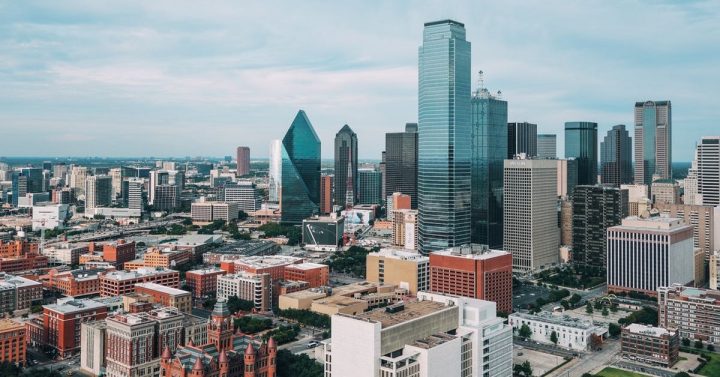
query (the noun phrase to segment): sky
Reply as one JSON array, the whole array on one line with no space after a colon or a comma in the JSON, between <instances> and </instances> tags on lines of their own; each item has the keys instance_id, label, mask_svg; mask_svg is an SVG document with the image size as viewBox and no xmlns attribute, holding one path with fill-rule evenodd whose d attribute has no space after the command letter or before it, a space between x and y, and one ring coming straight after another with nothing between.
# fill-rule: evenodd
<instances>
[{"instance_id":1,"label":"sky","mask_svg":"<svg viewBox=\"0 0 720 377\"><path fill-rule=\"evenodd\" d=\"M417 121L417 56L424 22L450 18L465 24L472 47L472 71L484 71L484 85L493 92L500 90L508 104L509 120L538 123L538 133L558 133L558 155L563 156L563 125L565 121L597 121L600 140L613 124L627 124L632 134L634 101L671 100L673 107L673 161L691 161L695 143L704 135L720 135L718 92L720 85L720 2L716 1L354 1L190 1L168 0L138 1L0 1L0 156L231 156L238 145L250 146L253 158L266 158L271 139L282 139L299 108L305 110L322 141L322 158L332 158L333 135L346 123L358 134L360 158L379 159L384 146L384 133L403 130L405 123Z\"/></svg>"}]
</instances>

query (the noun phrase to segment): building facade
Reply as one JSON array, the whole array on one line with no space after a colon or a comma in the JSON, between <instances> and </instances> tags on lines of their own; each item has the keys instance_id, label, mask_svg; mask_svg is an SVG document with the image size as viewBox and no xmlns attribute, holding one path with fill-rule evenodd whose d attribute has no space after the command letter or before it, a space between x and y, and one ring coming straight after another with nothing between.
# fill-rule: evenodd
<instances>
[{"instance_id":1,"label":"building facade","mask_svg":"<svg viewBox=\"0 0 720 377\"><path fill-rule=\"evenodd\" d=\"M555 332L557 339L557 346L566 349L580 351L594 350L599 346L602 340L606 335L608 330L605 327L597 326L590 322L580 321L566 316L562 317L553 315L547 312L541 312L537 314L530 314L519 312L511 314L508 318L509 322L514 331L519 331L525 324L529 327L532 333L530 339L536 342L544 344L555 344L551 340L552 333Z\"/></svg>"},{"instance_id":2,"label":"building facade","mask_svg":"<svg viewBox=\"0 0 720 377\"><path fill-rule=\"evenodd\" d=\"M262 312L266 312L272 308L272 281L269 274L256 274L243 272L239 272L235 274L217 276L217 299L227 299L232 296L236 296L242 300L250 301L254 303L255 310Z\"/></svg>"},{"instance_id":3,"label":"building facade","mask_svg":"<svg viewBox=\"0 0 720 377\"><path fill-rule=\"evenodd\" d=\"M244 176L249 174L250 170L250 148L245 146L238 146L236 152L236 156L237 168L236 173L238 177Z\"/></svg>"},{"instance_id":4,"label":"building facade","mask_svg":"<svg viewBox=\"0 0 720 377\"><path fill-rule=\"evenodd\" d=\"M623 328L621 335L621 352L623 357L631 360L638 361L645 364L660 366L666 368L670 368L678 361L679 357L680 339L677 331L668 330L664 328L649 326L633 323Z\"/></svg>"},{"instance_id":5,"label":"building facade","mask_svg":"<svg viewBox=\"0 0 720 377\"><path fill-rule=\"evenodd\" d=\"M572 215L573 221L572 225L573 239L572 243L573 249L573 262L578 265L605 270L607 263L607 228L621 224L622 219L628 216L627 203L627 190L622 190L618 188L600 185L589 186L581 185L576 187L572 198L573 204Z\"/></svg>"},{"instance_id":6,"label":"building facade","mask_svg":"<svg viewBox=\"0 0 720 377\"><path fill-rule=\"evenodd\" d=\"M302 220L315 214L319 213L320 195L320 170L321 142L304 111L300 110L293 121L282 142L281 192L280 196L281 214L281 222L288 224L301 224Z\"/></svg>"},{"instance_id":7,"label":"building facade","mask_svg":"<svg viewBox=\"0 0 720 377\"><path fill-rule=\"evenodd\" d=\"M557 140L556 142L557 135L553 134L537 134L537 157L540 158L554 159L557 158Z\"/></svg>"},{"instance_id":8,"label":"building facade","mask_svg":"<svg viewBox=\"0 0 720 377\"><path fill-rule=\"evenodd\" d=\"M633 180L632 153L632 140L624 125L615 125L609 130L601 143L600 149L601 175L601 183L617 187L623 184L631 184Z\"/></svg>"},{"instance_id":9,"label":"building facade","mask_svg":"<svg viewBox=\"0 0 720 377\"><path fill-rule=\"evenodd\" d=\"M384 199L382 196L382 172L372 169L362 169L358 171L358 204L369 204L382 205Z\"/></svg>"},{"instance_id":10,"label":"building facade","mask_svg":"<svg viewBox=\"0 0 720 377\"><path fill-rule=\"evenodd\" d=\"M578 185L593 185L597 183L597 172L598 158L597 145L598 141L597 136L597 123L591 122L565 122L565 157L576 159L578 166Z\"/></svg>"},{"instance_id":11,"label":"building facade","mask_svg":"<svg viewBox=\"0 0 720 377\"><path fill-rule=\"evenodd\" d=\"M650 185L655 177L663 179L672 179L672 171L671 167L672 159L672 117L670 101L646 101L644 102L636 102L634 108L635 138L634 142L635 148L635 175L634 180L636 184Z\"/></svg>"},{"instance_id":12,"label":"building facade","mask_svg":"<svg viewBox=\"0 0 720 377\"><path fill-rule=\"evenodd\" d=\"M385 171L383 172L384 192L387 194L396 192L400 192L411 197L411 209L417 209L418 197L417 191L418 167L418 127L416 123L407 123L404 132L386 133L385 142Z\"/></svg>"},{"instance_id":13,"label":"building facade","mask_svg":"<svg viewBox=\"0 0 720 377\"><path fill-rule=\"evenodd\" d=\"M720 344L720 335L716 330L720 322L720 291L686 287L681 284L673 284L669 286L658 287L657 293L658 303L658 326L663 328L677 330L681 339L699 340L716 345Z\"/></svg>"},{"instance_id":14,"label":"building facade","mask_svg":"<svg viewBox=\"0 0 720 377\"><path fill-rule=\"evenodd\" d=\"M207 296L215 293L217 289L217 280L218 276L226 275L226 271L216 267L211 268L186 271L185 277L186 285L190 288L194 298L208 297Z\"/></svg>"},{"instance_id":15,"label":"building facade","mask_svg":"<svg viewBox=\"0 0 720 377\"><path fill-rule=\"evenodd\" d=\"M356 134L346 123L338 132L335 137L334 144L335 161L334 168L334 179L336 187L334 194L334 204L343 208L351 207L357 203L358 193L358 143Z\"/></svg>"},{"instance_id":16,"label":"building facade","mask_svg":"<svg viewBox=\"0 0 720 377\"><path fill-rule=\"evenodd\" d=\"M720 136L714 136L710 137L702 137L697 147L696 157L697 165L697 191L701 198L701 204L711 206L716 206L720 205Z\"/></svg>"},{"instance_id":17,"label":"building facade","mask_svg":"<svg viewBox=\"0 0 720 377\"><path fill-rule=\"evenodd\" d=\"M333 175L321 175L320 194L320 214L330 214L333 210Z\"/></svg>"},{"instance_id":18,"label":"building facade","mask_svg":"<svg viewBox=\"0 0 720 377\"><path fill-rule=\"evenodd\" d=\"M368 254L366 261L366 277L367 281L381 285L389 284L398 286L407 290L411 295L415 295L420 291L427 291L429 288L429 265L430 261L428 257L418 253L405 250L395 249L389 248Z\"/></svg>"},{"instance_id":19,"label":"building facade","mask_svg":"<svg viewBox=\"0 0 720 377\"><path fill-rule=\"evenodd\" d=\"M512 159L517 155L523 154L527 157L537 157L537 125L532 123L524 122L507 123L507 134L508 138L507 145L508 148L507 159Z\"/></svg>"},{"instance_id":20,"label":"building facade","mask_svg":"<svg viewBox=\"0 0 720 377\"><path fill-rule=\"evenodd\" d=\"M64 358L80 351L81 327L82 323L92 322L104 319L107 315L107 309L105 305L93 300L83 299L79 300L69 297L68 298L58 299L55 304L47 305L43 306L42 326L43 336L48 345L57 351L59 356Z\"/></svg>"}]
</instances>

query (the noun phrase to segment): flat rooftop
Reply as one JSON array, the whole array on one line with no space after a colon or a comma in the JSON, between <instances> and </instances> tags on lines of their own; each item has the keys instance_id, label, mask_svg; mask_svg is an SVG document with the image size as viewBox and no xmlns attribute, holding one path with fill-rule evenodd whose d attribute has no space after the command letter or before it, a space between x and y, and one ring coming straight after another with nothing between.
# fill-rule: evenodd
<instances>
[{"instance_id":1,"label":"flat rooftop","mask_svg":"<svg viewBox=\"0 0 720 377\"><path fill-rule=\"evenodd\" d=\"M183 290L170 287L155 283L137 283L134 287L140 287L149 289L165 293L171 295L175 296L184 295L189 295L190 292Z\"/></svg>"},{"instance_id":2,"label":"flat rooftop","mask_svg":"<svg viewBox=\"0 0 720 377\"><path fill-rule=\"evenodd\" d=\"M294 292L282 295L289 298L298 299L319 299L323 298L327 296L326 292L319 291L317 290L308 289L300 291Z\"/></svg>"},{"instance_id":3,"label":"flat rooftop","mask_svg":"<svg viewBox=\"0 0 720 377\"><path fill-rule=\"evenodd\" d=\"M53 311L65 314L79 312L96 309L103 308L106 306L102 303L94 300L88 299L75 299L71 297L63 299L58 299L55 304L45 305L43 307Z\"/></svg>"},{"instance_id":4,"label":"flat rooftop","mask_svg":"<svg viewBox=\"0 0 720 377\"><path fill-rule=\"evenodd\" d=\"M546 323L550 323L552 324L584 330L588 330L597 327L591 323L580 319L571 317L566 315L558 316L545 312L541 312L535 315L521 312L517 312L510 315L510 317L514 317Z\"/></svg>"},{"instance_id":5,"label":"flat rooftop","mask_svg":"<svg viewBox=\"0 0 720 377\"><path fill-rule=\"evenodd\" d=\"M445 343L456 339L456 336L451 335L443 333L438 333L422 339L418 339L409 345L424 349L429 349Z\"/></svg>"},{"instance_id":6,"label":"flat rooftop","mask_svg":"<svg viewBox=\"0 0 720 377\"><path fill-rule=\"evenodd\" d=\"M113 280L128 280L146 276L158 275L161 274L170 273L174 272L177 273L179 272L170 269L158 268L149 268L145 267L132 271L116 271L110 272L104 275L105 278Z\"/></svg>"},{"instance_id":7,"label":"flat rooftop","mask_svg":"<svg viewBox=\"0 0 720 377\"><path fill-rule=\"evenodd\" d=\"M643 230L645 231L650 230L657 230L661 231L674 230L684 227L691 227L685 221L684 219L665 216L653 216L646 218L635 216L628 217L623 219L621 225L612 227L616 229Z\"/></svg>"},{"instance_id":8,"label":"flat rooftop","mask_svg":"<svg viewBox=\"0 0 720 377\"><path fill-rule=\"evenodd\" d=\"M386 310L387 308L377 309L354 316L356 318L380 322L383 328L385 328L409 321L452 307L439 302L424 300L422 301L412 301L404 303L404 309L393 313Z\"/></svg>"},{"instance_id":9,"label":"flat rooftop","mask_svg":"<svg viewBox=\"0 0 720 377\"><path fill-rule=\"evenodd\" d=\"M421 262L424 261L429 261L429 257L413 251L405 249L393 248L384 248L379 251L371 253L369 255L388 258L400 260L413 261Z\"/></svg>"},{"instance_id":10,"label":"flat rooftop","mask_svg":"<svg viewBox=\"0 0 720 377\"><path fill-rule=\"evenodd\" d=\"M330 268L326 265L317 263L305 262L306 263L294 264L286 267L291 268L305 270L311 270L321 268Z\"/></svg>"},{"instance_id":11,"label":"flat rooftop","mask_svg":"<svg viewBox=\"0 0 720 377\"><path fill-rule=\"evenodd\" d=\"M199 269L187 271L185 274L190 273L198 275L204 275L220 273L225 273L225 271L219 268L215 267L200 269Z\"/></svg>"},{"instance_id":12,"label":"flat rooftop","mask_svg":"<svg viewBox=\"0 0 720 377\"><path fill-rule=\"evenodd\" d=\"M430 253L437 255L479 260L485 260L508 255L511 253L501 250L497 250L491 249L484 245L471 244L471 245L455 247Z\"/></svg>"},{"instance_id":13,"label":"flat rooftop","mask_svg":"<svg viewBox=\"0 0 720 377\"><path fill-rule=\"evenodd\" d=\"M271 256L250 256L238 259L234 263L244 265L257 269L276 267L292 264L298 264L304 259L299 257L283 256L273 255Z\"/></svg>"},{"instance_id":14,"label":"flat rooftop","mask_svg":"<svg viewBox=\"0 0 720 377\"><path fill-rule=\"evenodd\" d=\"M0 331L6 331L11 330L24 329L24 324L11 320L12 319L2 318L4 319L0 319Z\"/></svg>"},{"instance_id":15,"label":"flat rooftop","mask_svg":"<svg viewBox=\"0 0 720 377\"><path fill-rule=\"evenodd\" d=\"M675 332L671 332L664 328L643 325L641 324L634 323L629 325L624 329L633 333L651 336L657 337L661 337L665 335L673 335Z\"/></svg>"}]
</instances>

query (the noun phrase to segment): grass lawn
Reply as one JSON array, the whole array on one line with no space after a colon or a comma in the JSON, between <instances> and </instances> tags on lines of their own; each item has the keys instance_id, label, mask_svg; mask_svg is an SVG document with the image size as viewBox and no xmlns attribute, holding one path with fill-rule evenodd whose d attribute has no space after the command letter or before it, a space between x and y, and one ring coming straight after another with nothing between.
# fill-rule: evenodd
<instances>
[{"instance_id":1,"label":"grass lawn","mask_svg":"<svg viewBox=\"0 0 720 377\"><path fill-rule=\"evenodd\" d=\"M597 377L647 377L646 375L633 372L620 369L612 368L613 367L608 367L604 369L599 373L594 376Z\"/></svg>"},{"instance_id":2,"label":"grass lawn","mask_svg":"<svg viewBox=\"0 0 720 377\"><path fill-rule=\"evenodd\" d=\"M704 376L720 376L720 354L712 352L703 352L703 357L710 361L697 373Z\"/></svg>"}]
</instances>

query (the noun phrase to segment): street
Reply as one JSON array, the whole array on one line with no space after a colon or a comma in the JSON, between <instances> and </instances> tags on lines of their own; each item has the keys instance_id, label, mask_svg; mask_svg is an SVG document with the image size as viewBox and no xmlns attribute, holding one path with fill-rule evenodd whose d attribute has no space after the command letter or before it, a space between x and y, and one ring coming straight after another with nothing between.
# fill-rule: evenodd
<instances>
[{"instance_id":1,"label":"street","mask_svg":"<svg viewBox=\"0 0 720 377\"><path fill-rule=\"evenodd\" d=\"M607 339L602 346L602 350L584 354L550 374L550 377L571 377L580 376L585 373L596 373L611 364L612 359L620 352L620 340Z\"/></svg>"}]
</instances>

